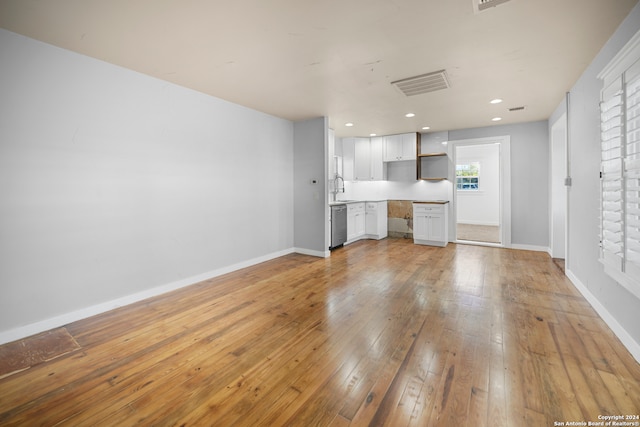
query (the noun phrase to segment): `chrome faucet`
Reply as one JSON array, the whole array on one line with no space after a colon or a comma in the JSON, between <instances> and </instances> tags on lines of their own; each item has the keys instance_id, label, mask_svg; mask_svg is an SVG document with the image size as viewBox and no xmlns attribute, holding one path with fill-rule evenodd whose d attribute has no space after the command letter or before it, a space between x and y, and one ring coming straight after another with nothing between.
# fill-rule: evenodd
<instances>
[{"instance_id":1,"label":"chrome faucet","mask_svg":"<svg viewBox=\"0 0 640 427\"><path fill-rule=\"evenodd\" d=\"M344 180L340 175L336 173L336 175L333 181L333 192L332 190L334 201L336 201L337 197L337 193L340 192L344 193L345 191L345 185Z\"/></svg>"},{"instance_id":2,"label":"chrome faucet","mask_svg":"<svg viewBox=\"0 0 640 427\"><path fill-rule=\"evenodd\" d=\"M344 193L345 190L344 185L344 180L340 175L336 174L336 176L334 179L335 192L337 193L340 192ZM341 181L341 186L340 184Z\"/></svg>"}]
</instances>

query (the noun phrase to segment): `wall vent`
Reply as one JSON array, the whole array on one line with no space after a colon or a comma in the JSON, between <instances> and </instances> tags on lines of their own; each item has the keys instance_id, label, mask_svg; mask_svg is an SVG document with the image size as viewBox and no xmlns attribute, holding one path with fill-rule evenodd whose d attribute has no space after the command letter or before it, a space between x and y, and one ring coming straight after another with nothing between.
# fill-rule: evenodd
<instances>
[{"instance_id":1,"label":"wall vent","mask_svg":"<svg viewBox=\"0 0 640 427\"><path fill-rule=\"evenodd\" d=\"M511 0L471 0L473 1L474 11L477 13L481 12L487 9L504 3Z\"/></svg>"},{"instance_id":2,"label":"wall vent","mask_svg":"<svg viewBox=\"0 0 640 427\"><path fill-rule=\"evenodd\" d=\"M445 89L449 87L449 85L445 70L438 71L407 78L392 82L390 83L398 88L401 92L407 96L412 96Z\"/></svg>"}]
</instances>

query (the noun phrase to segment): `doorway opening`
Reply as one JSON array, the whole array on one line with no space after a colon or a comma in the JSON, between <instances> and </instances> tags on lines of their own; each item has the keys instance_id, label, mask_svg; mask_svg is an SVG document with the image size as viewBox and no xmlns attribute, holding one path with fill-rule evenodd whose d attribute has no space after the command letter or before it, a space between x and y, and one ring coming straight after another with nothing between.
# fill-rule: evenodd
<instances>
[{"instance_id":1,"label":"doorway opening","mask_svg":"<svg viewBox=\"0 0 640 427\"><path fill-rule=\"evenodd\" d=\"M492 246L511 247L510 218L510 157L509 136L500 137L453 141L449 142L454 165L453 190L453 212L454 218L453 225L456 242Z\"/></svg>"}]
</instances>

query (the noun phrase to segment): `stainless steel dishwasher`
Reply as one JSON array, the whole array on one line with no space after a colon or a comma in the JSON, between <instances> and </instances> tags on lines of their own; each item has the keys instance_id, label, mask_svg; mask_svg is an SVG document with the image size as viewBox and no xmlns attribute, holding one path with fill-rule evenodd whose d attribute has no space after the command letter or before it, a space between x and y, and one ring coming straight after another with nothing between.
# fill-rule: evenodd
<instances>
[{"instance_id":1,"label":"stainless steel dishwasher","mask_svg":"<svg viewBox=\"0 0 640 427\"><path fill-rule=\"evenodd\" d=\"M337 204L331 206L331 243L330 250L343 246L347 239L347 208L346 204Z\"/></svg>"}]
</instances>

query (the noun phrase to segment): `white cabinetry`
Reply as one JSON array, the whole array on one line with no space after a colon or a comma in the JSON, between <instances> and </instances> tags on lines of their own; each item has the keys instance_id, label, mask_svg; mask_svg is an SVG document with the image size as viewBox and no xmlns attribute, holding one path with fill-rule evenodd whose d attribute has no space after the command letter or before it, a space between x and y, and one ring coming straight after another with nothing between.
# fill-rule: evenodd
<instances>
[{"instance_id":1,"label":"white cabinetry","mask_svg":"<svg viewBox=\"0 0 640 427\"><path fill-rule=\"evenodd\" d=\"M387 180L387 168L384 163L383 156L384 151L383 138L381 137L374 137L370 139L371 165L371 174L372 180Z\"/></svg>"},{"instance_id":2,"label":"white cabinetry","mask_svg":"<svg viewBox=\"0 0 640 427\"><path fill-rule=\"evenodd\" d=\"M417 133L409 133L407 134L402 134L402 143L401 160L416 160L417 152Z\"/></svg>"},{"instance_id":3,"label":"white cabinetry","mask_svg":"<svg viewBox=\"0 0 640 427\"><path fill-rule=\"evenodd\" d=\"M390 135L384 137L384 161L386 162L412 160L416 160L417 146L417 133L409 133L407 134Z\"/></svg>"},{"instance_id":4,"label":"white cabinetry","mask_svg":"<svg viewBox=\"0 0 640 427\"><path fill-rule=\"evenodd\" d=\"M355 138L343 138L342 141L343 168L343 179L346 181L353 181L355 176Z\"/></svg>"},{"instance_id":5,"label":"white cabinetry","mask_svg":"<svg viewBox=\"0 0 640 427\"><path fill-rule=\"evenodd\" d=\"M371 150L369 138L355 138L355 142L354 175L354 180L364 181L365 180L372 180L371 167Z\"/></svg>"},{"instance_id":6,"label":"white cabinetry","mask_svg":"<svg viewBox=\"0 0 640 427\"><path fill-rule=\"evenodd\" d=\"M369 138L351 137L342 139L343 163L343 178L348 181L361 181L386 180L386 167L383 161L383 142L381 137L375 138Z\"/></svg>"},{"instance_id":7,"label":"white cabinetry","mask_svg":"<svg viewBox=\"0 0 640 427\"><path fill-rule=\"evenodd\" d=\"M375 202L365 202L365 232L368 238L376 239L379 240L387 237L388 228L387 225L387 201L379 201Z\"/></svg>"},{"instance_id":8,"label":"white cabinetry","mask_svg":"<svg viewBox=\"0 0 640 427\"><path fill-rule=\"evenodd\" d=\"M400 159L402 150L402 135L391 135L383 137L384 143L384 162L397 161Z\"/></svg>"},{"instance_id":9,"label":"white cabinetry","mask_svg":"<svg viewBox=\"0 0 640 427\"><path fill-rule=\"evenodd\" d=\"M448 210L446 204L436 203L413 203L413 236L415 244L419 244L445 247L448 242Z\"/></svg>"},{"instance_id":10,"label":"white cabinetry","mask_svg":"<svg viewBox=\"0 0 640 427\"><path fill-rule=\"evenodd\" d=\"M354 241L364 236L365 232L365 204L363 201L358 203L349 203L347 206L347 242Z\"/></svg>"}]
</instances>

